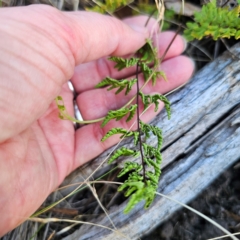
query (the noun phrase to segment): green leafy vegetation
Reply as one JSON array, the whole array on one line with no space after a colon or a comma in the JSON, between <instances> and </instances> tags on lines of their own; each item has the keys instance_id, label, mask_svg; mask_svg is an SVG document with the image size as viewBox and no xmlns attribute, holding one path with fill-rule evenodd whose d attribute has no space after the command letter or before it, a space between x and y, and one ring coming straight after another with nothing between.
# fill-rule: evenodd
<instances>
[{"instance_id":1,"label":"green leafy vegetation","mask_svg":"<svg viewBox=\"0 0 240 240\"><path fill-rule=\"evenodd\" d=\"M96 5L92 7L86 7L86 10L91 11L92 11L104 14L104 13L108 13L112 14L113 13L119 8L125 6L129 3L127 0L107 0L103 1L95 1L95 3Z\"/></svg>"},{"instance_id":2,"label":"green leafy vegetation","mask_svg":"<svg viewBox=\"0 0 240 240\"><path fill-rule=\"evenodd\" d=\"M144 104L144 109L146 109L149 105L153 103L155 104L155 108L154 111L156 112L158 109L159 105L159 101L160 101L164 102L165 106L168 116L169 120L171 116L170 105L170 103L166 97L160 94L149 95L143 94L140 90L139 95L141 96L143 104Z\"/></svg>"},{"instance_id":3,"label":"green leafy vegetation","mask_svg":"<svg viewBox=\"0 0 240 240\"><path fill-rule=\"evenodd\" d=\"M131 90L133 85L136 83L137 79L127 80L119 80L113 79L109 77L107 77L94 87L98 88L108 86L110 87L107 90L109 91L115 88L119 88L118 89L115 93L116 94L120 93L122 90L126 89L125 94L126 96Z\"/></svg>"},{"instance_id":4,"label":"green leafy vegetation","mask_svg":"<svg viewBox=\"0 0 240 240\"><path fill-rule=\"evenodd\" d=\"M194 22L187 22L187 29L183 32L187 40L191 41L195 39L201 40L204 37L210 37L214 40L218 40L220 38L228 38L233 37L236 39L240 39L240 20L239 16L240 12L240 5L237 6L231 10L228 6L220 8L216 6L216 1L212 1L202 7L201 11L194 14Z\"/></svg>"},{"instance_id":5,"label":"green leafy vegetation","mask_svg":"<svg viewBox=\"0 0 240 240\"><path fill-rule=\"evenodd\" d=\"M128 108L125 107L119 110L114 111L110 111L104 120L101 126L105 126L108 121L114 118L118 120L130 112L130 113L126 121L130 120L137 111L138 130L136 132L125 130L121 128L115 128L109 131L102 140L103 141L115 134L122 134L121 138L134 136L134 141L135 147L138 147L138 151L132 149L124 148L118 149L108 161L110 163L122 156L131 156L134 158L141 157L142 164L134 162L126 161L123 168L117 177L122 177L123 175L127 175L127 179L118 189L118 191L125 191L125 197L131 197L124 211L126 213L132 210L136 204L145 199L145 208L149 208L155 197L155 193L157 189L160 175L161 173L160 166L162 159L160 152L163 140L162 137L162 131L158 127L142 122L139 116L139 105L135 104ZM164 73L156 70L156 68L159 64L159 62L156 49L152 45L151 41L147 40L146 44L142 48L137 51L136 56L128 59L115 57L111 57L110 60L116 63L115 67L119 70L129 67L136 66L136 81L133 83L139 85L138 72L139 67L144 77L145 84L151 81L154 86L160 75L165 79ZM149 95L144 94L143 92L139 90L139 86L137 86L136 98L141 97L145 110L153 103L155 106L155 111L158 111L159 101L163 101L169 117L170 119L170 104L166 97L159 94ZM147 139L151 136L151 132L157 139L157 147L150 146L147 142ZM121 91L128 86L127 84L121 87ZM109 83L110 89L113 89L112 83ZM134 111L126 110L132 108L134 105ZM153 68L149 67L153 64ZM137 98L137 103L140 102ZM115 93L118 94L119 90Z\"/></svg>"}]
</instances>

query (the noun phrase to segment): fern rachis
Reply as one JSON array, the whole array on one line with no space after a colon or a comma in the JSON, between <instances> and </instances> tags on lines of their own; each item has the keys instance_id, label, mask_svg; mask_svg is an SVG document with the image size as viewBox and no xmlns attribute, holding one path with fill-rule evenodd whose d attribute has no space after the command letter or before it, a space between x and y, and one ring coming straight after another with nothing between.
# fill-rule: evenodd
<instances>
[{"instance_id":1,"label":"fern rachis","mask_svg":"<svg viewBox=\"0 0 240 240\"><path fill-rule=\"evenodd\" d=\"M144 94L142 90L145 85L151 82L154 86L159 76L165 77L163 72L154 70L158 67L159 63L156 50L152 45L151 41L147 40L145 45L136 53L136 57L132 57L128 59L117 57L111 57L110 60L116 63L115 67L119 70L126 68L136 66L136 77L132 79L126 79L118 80L108 77L102 80L96 87L99 88L106 87L108 91L115 89L115 95L125 90L125 95L128 95L134 85L136 84L137 93L136 94L136 104L131 104L131 100L127 105L119 109L109 111L106 116L102 119L101 127L105 127L111 120L118 121L124 118L127 122L131 120L136 116L137 126L137 131L128 131L127 129L119 128L110 129L102 139L101 141L104 141L114 135L119 134L120 138L133 137L135 148L133 149L122 147L114 152L109 158L108 163L110 164L121 157L127 157L138 158L140 155L141 163L126 161L123 168L119 174L119 178L127 174L127 180L119 187L118 191L125 191L125 196L130 197L129 201L124 212L127 213L140 201L145 200L145 207L148 208L154 200L161 172L160 167L161 161L162 131L158 127L145 123L140 120L140 112L139 107L140 101L142 101L146 110L151 104L155 104L155 111L157 111L160 101L164 103L169 119L170 117L170 104L165 96L158 94L150 95ZM74 120L67 113L63 101L59 95L56 100L61 119ZM157 138L157 146L155 147L149 145L146 141L150 136L150 133ZM139 69L143 74L145 83L140 88L139 81ZM153 65L153 69L149 66Z\"/></svg>"}]
</instances>

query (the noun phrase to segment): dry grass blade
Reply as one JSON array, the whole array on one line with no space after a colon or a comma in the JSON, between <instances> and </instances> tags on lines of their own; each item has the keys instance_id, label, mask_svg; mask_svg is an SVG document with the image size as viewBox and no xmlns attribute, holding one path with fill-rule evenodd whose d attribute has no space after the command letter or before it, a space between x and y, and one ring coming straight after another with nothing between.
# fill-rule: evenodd
<instances>
[{"instance_id":1,"label":"dry grass blade","mask_svg":"<svg viewBox=\"0 0 240 240\"><path fill-rule=\"evenodd\" d=\"M87 184L87 185L92 192L95 198L102 209L107 217L111 223L113 227L113 228L117 230L116 226L115 225L109 215L107 211L103 205L102 204L99 198L95 188L93 187L88 183Z\"/></svg>"},{"instance_id":2,"label":"dry grass blade","mask_svg":"<svg viewBox=\"0 0 240 240\"><path fill-rule=\"evenodd\" d=\"M110 231L114 232L119 235L120 235L125 238L126 236L124 235L120 232L114 229L101 225L89 222L82 221L76 220L65 219L51 218L44 218L46 219L34 217L33 218L29 218L28 221L38 222L46 224L52 222L64 222L78 224L84 224L91 225L99 227L110 230Z\"/></svg>"},{"instance_id":3,"label":"dry grass blade","mask_svg":"<svg viewBox=\"0 0 240 240\"><path fill-rule=\"evenodd\" d=\"M88 181L89 184L103 183L108 184L118 184L118 185L122 183L117 182L103 181L95 180L93 181ZM83 184L86 182L79 182L71 184L58 188L56 191L64 189L70 187L81 184Z\"/></svg>"},{"instance_id":4,"label":"dry grass blade","mask_svg":"<svg viewBox=\"0 0 240 240\"><path fill-rule=\"evenodd\" d=\"M54 230L50 235L47 240L52 240L54 237L56 232Z\"/></svg>"},{"instance_id":5,"label":"dry grass blade","mask_svg":"<svg viewBox=\"0 0 240 240\"><path fill-rule=\"evenodd\" d=\"M189 206L178 201L170 197L160 193L156 192L156 194L165 198L174 202L175 202L180 205L184 207L185 208L189 209L191 211L200 216L204 219L206 220L221 230L225 233L226 233L228 237L232 238L233 240L237 240L239 239L235 237L234 234L231 233L220 225L209 218L205 215L194 209Z\"/></svg>"},{"instance_id":6,"label":"dry grass blade","mask_svg":"<svg viewBox=\"0 0 240 240\"><path fill-rule=\"evenodd\" d=\"M156 21L157 21L156 24L160 23L160 30L161 30L163 25L164 15L165 9L163 0L155 0L156 8L157 6L158 15ZM153 35L153 30L151 33L151 38ZM155 29L155 25L154 28L152 29Z\"/></svg>"},{"instance_id":7,"label":"dry grass blade","mask_svg":"<svg viewBox=\"0 0 240 240\"><path fill-rule=\"evenodd\" d=\"M229 237L231 236L229 235L223 235L215 238L207 239L208 240L215 240L224 238ZM231 234L235 236L237 235L240 235L240 232L237 233Z\"/></svg>"},{"instance_id":8,"label":"dry grass blade","mask_svg":"<svg viewBox=\"0 0 240 240\"><path fill-rule=\"evenodd\" d=\"M70 230L77 225L79 224L77 223L75 223L62 229L56 233L55 232L55 236L59 236L63 234L68 232Z\"/></svg>"}]
</instances>

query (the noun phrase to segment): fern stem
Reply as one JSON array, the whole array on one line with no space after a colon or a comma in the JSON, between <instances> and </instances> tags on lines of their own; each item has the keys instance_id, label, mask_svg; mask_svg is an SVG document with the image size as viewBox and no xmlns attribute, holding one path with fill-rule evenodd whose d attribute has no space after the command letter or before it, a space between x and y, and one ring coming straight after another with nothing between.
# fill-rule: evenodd
<instances>
[{"instance_id":1,"label":"fern stem","mask_svg":"<svg viewBox=\"0 0 240 240\"><path fill-rule=\"evenodd\" d=\"M167 48L163 54L160 59L160 61L161 63L164 59L167 53L175 40L178 34L179 34L182 27L180 24L174 36L169 44Z\"/></svg>"},{"instance_id":2,"label":"fern stem","mask_svg":"<svg viewBox=\"0 0 240 240\"><path fill-rule=\"evenodd\" d=\"M137 89L136 99L137 107L137 130L139 133L139 137L138 135L139 141L139 148L141 156L142 167L143 171L143 176L144 182L146 185L146 177L145 173L146 169L145 171L144 157L142 147L141 131L140 124L140 117L139 100L139 90L140 92L139 83L139 77L138 79L139 71L139 63L137 63L136 68L136 75L137 83L136 81Z\"/></svg>"},{"instance_id":3,"label":"fern stem","mask_svg":"<svg viewBox=\"0 0 240 240\"><path fill-rule=\"evenodd\" d=\"M155 67L153 72L141 87L140 89L139 87L139 91L143 91L142 90L151 80L155 70L156 72L157 70ZM130 105L131 105L131 104L135 99L136 97L137 99L137 95L135 95L122 107L126 107Z\"/></svg>"}]
</instances>

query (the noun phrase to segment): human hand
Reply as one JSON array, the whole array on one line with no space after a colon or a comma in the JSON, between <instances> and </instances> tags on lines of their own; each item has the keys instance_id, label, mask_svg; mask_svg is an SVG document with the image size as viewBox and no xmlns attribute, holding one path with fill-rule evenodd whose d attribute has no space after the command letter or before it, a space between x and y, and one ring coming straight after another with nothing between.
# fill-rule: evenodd
<instances>
[{"instance_id":1,"label":"human hand","mask_svg":"<svg viewBox=\"0 0 240 240\"><path fill-rule=\"evenodd\" d=\"M81 165L93 158L118 141L118 139L113 137L104 143L99 142L107 130L112 127L113 122L101 129L99 123L83 126L75 132L72 122L58 119L58 110L53 99L58 95L63 96L65 104L69 112L73 115L73 96L67 85L68 79L72 78L72 82L78 95L77 102L82 115L84 119L92 119L104 116L110 110L121 106L129 100L124 97L115 95L102 89L94 89L95 84L108 75L115 78L120 78L133 75L134 72L132 68L119 72L113 69L113 64L106 61L106 56L112 55L123 56L133 53L144 44L145 40L149 35L149 31L156 23L152 19L147 29L143 27L148 17L138 17L125 20L126 25L121 21L94 13L78 12L61 12L48 6L36 5L27 7L23 7L0 9L0 62L0 110L1 114L0 123L0 209L1 215L0 236L12 229L28 218L42 203L46 198L63 180L68 174ZM158 81L155 87L149 86L145 87L146 92L158 92L165 93L187 81L192 74L194 66L191 60L183 56L179 56L184 49L185 43L181 37L177 37L174 43L170 48L161 67L167 76L168 82ZM159 34L159 41L155 43L159 48L159 55L161 56L175 34L168 32ZM143 115L143 121L148 121L154 117L155 113L150 113ZM126 126L124 120L119 123Z\"/></svg>"}]
</instances>

